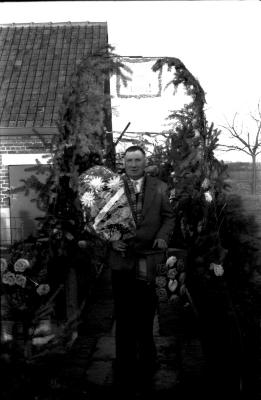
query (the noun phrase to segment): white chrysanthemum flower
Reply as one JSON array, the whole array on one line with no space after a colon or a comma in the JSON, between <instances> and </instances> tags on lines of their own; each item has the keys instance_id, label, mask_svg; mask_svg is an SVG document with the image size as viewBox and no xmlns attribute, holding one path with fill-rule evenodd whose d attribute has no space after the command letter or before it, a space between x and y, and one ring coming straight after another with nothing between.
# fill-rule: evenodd
<instances>
[{"instance_id":1,"label":"white chrysanthemum flower","mask_svg":"<svg viewBox=\"0 0 261 400\"><path fill-rule=\"evenodd\" d=\"M111 189L117 189L120 185L120 176L115 176L109 180L107 186Z\"/></svg>"},{"instance_id":2,"label":"white chrysanthemum flower","mask_svg":"<svg viewBox=\"0 0 261 400\"><path fill-rule=\"evenodd\" d=\"M15 283L20 286L24 288L26 285L26 281L27 281L25 276L17 274L16 276L15 274Z\"/></svg>"},{"instance_id":3,"label":"white chrysanthemum flower","mask_svg":"<svg viewBox=\"0 0 261 400\"><path fill-rule=\"evenodd\" d=\"M8 266L7 262L5 258L1 258L1 274L5 272L7 270Z\"/></svg>"},{"instance_id":4,"label":"white chrysanthemum flower","mask_svg":"<svg viewBox=\"0 0 261 400\"><path fill-rule=\"evenodd\" d=\"M17 272L23 272L28 268L30 267L30 264L28 260L26 259L21 258L17 260L14 265L14 270Z\"/></svg>"},{"instance_id":5,"label":"white chrysanthemum flower","mask_svg":"<svg viewBox=\"0 0 261 400\"><path fill-rule=\"evenodd\" d=\"M95 197L94 198L94 193L92 192L85 192L82 197L81 199L81 203L82 202L84 206L91 207L94 205Z\"/></svg>"},{"instance_id":6,"label":"white chrysanthemum flower","mask_svg":"<svg viewBox=\"0 0 261 400\"><path fill-rule=\"evenodd\" d=\"M92 190L99 191L101 190L104 184L104 183L101 177L95 177L90 180L89 185L90 186Z\"/></svg>"},{"instance_id":7,"label":"white chrysanthemum flower","mask_svg":"<svg viewBox=\"0 0 261 400\"><path fill-rule=\"evenodd\" d=\"M208 202L212 202L213 199L211 193L208 191L204 193L205 197L205 200Z\"/></svg>"},{"instance_id":8,"label":"white chrysanthemum flower","mask_svg":"<svg viewBox=\"0 0 261 400\"><path fill-rule=\"evenodd\" d=\"M204 190L205 189L209 188L210 184L210 182L208 178L205 178L202 183L201 186Z\"/></svg>"}]
</instances>

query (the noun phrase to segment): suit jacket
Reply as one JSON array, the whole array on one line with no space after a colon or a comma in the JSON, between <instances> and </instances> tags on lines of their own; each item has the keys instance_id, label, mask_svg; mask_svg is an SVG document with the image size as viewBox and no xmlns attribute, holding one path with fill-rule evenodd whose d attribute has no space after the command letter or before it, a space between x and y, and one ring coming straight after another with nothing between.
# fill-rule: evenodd
<instances>
[{"instance_id":1,"label":"suit jacket","mask_svg":"<svg viewBox=\"0 0 261 400\"><path fill-rule=\"evenodd\" d=\"M171 232L172 233L174 226L174 216L172 208L169 201L166 184L157 178L150 176L146 176L145 190L141 221L137 229L135 238L129 241L129 245L124 258L121 253L120 253L110 249L108 257L110 268L118 270L129 270L133 268L135 264L135 253L144 250L151 250L154 240L158 238L163 239L168 243Z\"/></svg>"}]
</instances>

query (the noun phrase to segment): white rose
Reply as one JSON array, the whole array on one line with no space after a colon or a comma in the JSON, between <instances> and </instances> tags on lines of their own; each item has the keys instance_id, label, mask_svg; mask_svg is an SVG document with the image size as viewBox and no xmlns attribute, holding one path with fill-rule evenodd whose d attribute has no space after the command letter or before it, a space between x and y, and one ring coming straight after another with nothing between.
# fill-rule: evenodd
<instances>
[{"instance_id":1,"label":"white rose","mask_svg":"<svg viewBox=\"0 0 261 400\"><path fill-rule=\"evenodd\" d=\"M177 261L177 260L176 256L172 256L168 258L166 262L166 266L170 268L174 266Z\"/></svg>"},{"instance_id":2,"label":"white rose","mask_svg":"<svg viewBox=\"0 0 261 400\"><path fill-rule=\"evenodd\" d=\"M3 283L11 286L15 285L16 280L15 279L15 274L11 272L6 272L8 273L4 273L2 277L2 281Z\"/></svg>"},{"instance_id":3,"label":"white rose","mask_svg":"<svg viewBox=\"0 0 261 400\"><path fill-rule=\"evenodd\" d=\"M20 286L24 288L26 285L26 281L27 281L25 276L17 274L15 276L15 283Z\"/></svg>"},{"instance_id":4,"label":"white rose","mask_svg":"<svg viewBox=\"0 0 261 400\"><path fill-rule=\"evenodd\" d=\"M40 296L48 294L50 290L50 286L47 284L41 284L37 287L36 291Z\"/></svg>"},{"instance_id":5,"label":"white rose","mask_svg":"<svg viewBox=\"0 0 261 400\"><path fill-rule=\"evenodd\" d=\"M208 191L204 193L205 199L207 202L212 202L213 199L211 193Z\"/></svg>"},{"instance_id":6,"label":"white rose","mask_svg":"<svg viewBox=\"0 0 261 400\"><path fill-rule=\"evenodd\" d=\"M168 288L172 293L176 290L178 285L178 281L176 279L174 280L169 280L168 287Z\"/></svg>"},{"instance_id":7,"label":"white rose","mask_svg":"<svg viewBox=\"0 0 261 400\"><path fill-rule=\"evenodd\" d=\"M216 276L222 276L224 274L224 270L222 266L223 265L215 265L214 268L214 272Z\"/></svg>"},{"instance_id":8,"label":"white rose","mask_svg":"<svg viewBox=\"0 0 261 400\"><path fill-rule=\"evenodd\" d=\"M30 268L30 264L28 260L26 259L21 258L17 260L14 265L14 270L17 272L23 272L28 268Z\"/></svg>"},{"instance_id":9,"label":"white rose","mask_svg":"<svg viewBox=\"0 0 261 400\"><path fill-rule=\"evenodd\" d=\"M222 276L224 273L224 269L222 265L214 264L216 263L211 263L210 266L210 270L213 270L215 275L218 276Z\"/></svg>"}]
</instances>

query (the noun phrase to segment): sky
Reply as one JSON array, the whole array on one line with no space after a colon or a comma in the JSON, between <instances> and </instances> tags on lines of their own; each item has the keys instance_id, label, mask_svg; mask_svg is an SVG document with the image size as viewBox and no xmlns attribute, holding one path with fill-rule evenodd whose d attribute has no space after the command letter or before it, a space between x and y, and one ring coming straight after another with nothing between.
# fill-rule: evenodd
<instances>
[{"instance_id":1,"label":"sky","mask_svg":"<svg viewBox=\"0 0 261 400\"><path fill-rule=\"evenodd\" d=\"M249 123L249 114L256 111L258 102L261 98L261 55L260 51L261 31L261 1L234 1L100 1L14 2L8 2L0 3L0 24L39 22L64 22L68 21L77 22L83 21L98 22L107 22L109 42L115 48L115 52L122 56L166 56L179 58L199 81L206 94L206 115L209 122L214 122L216 127L227 125L226 121L231 122L236 112L238 113L238 122L243 121L245 128L250 127L250 137L254 137L255 130ZM218 153L216 157L229 161L251 161L241 152ZM220 137L220 143L230 144L228 135L225 130Z\"/></svg>"}]
</instances>

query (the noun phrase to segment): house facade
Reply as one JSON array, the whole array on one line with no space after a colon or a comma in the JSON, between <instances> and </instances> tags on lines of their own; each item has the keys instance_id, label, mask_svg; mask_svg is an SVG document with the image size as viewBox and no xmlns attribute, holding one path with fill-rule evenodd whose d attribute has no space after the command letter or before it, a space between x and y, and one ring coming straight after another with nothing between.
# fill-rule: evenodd
<instances>
[{"instance_id":1,"label":"house facade","mask_svg":"<svg viewBox=\"0 0 261 400\"><path fill-rule=\"evenodd\" d=\"M92 55L108 44L107 24L103 22L98 23L85 22L40 23L1 25L0 30L0 191L1 245L3 246L24 238L35 231L34 217L42 215L35 203L31 202L31 198L21 193L10 195L9 188L21 186L21 180L33 173L26 170L38 160L43 163L47 163L45 156L48 152L39 135L48 143L51 142L52 136L58 133L56 123L63 94L77 65L84 57Z\"/></svg>"},{"instance_id":2,"label":"house facade","mask_svg":"<svg viewBox=\"0 0 261 400\"><path fill-rule=\"evenodd\" d=\"M24 238L35 232L36 226L34 218L41 215L41 211L31 199L34 195L26 196L22 193L10 194L8 189L21 186L21 180L33 174L29 169L39 161L45 164L48 159L48 146L43 146L42 137L48 144L54 135L58 134L56 123L64 91L69 83L72 74L83 57L90 56L108 44L108 32L106 22L97 23L85 22L69 22L67 23L15 24L0 26L0 201L1 233L0 240L2 246ZM174 77L175 69L165 65L155 73L152 69L159 57L125 57L119 58L128 69L124 73L128 79L125 85L119 76L113 75L110 80L111 108L111 120L109 124L113 131L114 141L118 139L126 125L130 125L116 148L116 152L121 152L134 142L145 137L153 148L154 143L160 144L165 139L160 133L167 133L173 122L168 118L172 111L181 108L190 101L182 85L175 90L169 83ZM43 174L39 179L46 179ZM35 129L41 137L35 134ZM234 181L239 179L233 176Z\"/></svg>"},{"instance_id":3,"label":"house facade","mask_svg":"<svg viewBox=\"0 0 261 400\"><path fill-rule=\"evenodd\" d=\"M112 125L115 138L119 136L126 124L130 122L129 127L117 149L119 151L123 150L132 143L132 139L136 139L145 136L152 144L163 139L160 134L168 131L172 126L172 122L168 117L173 111L181 108L191 101L181 84L176 90L170 82L174 79L175 67L169 69L167 65L163 65L161 69L154 72L152 68L160 57L121 57L121 60L130 71L124 72L128 79L126 86L119 76L113 76L110 82L112 113Z\"/></svg>"}]
</instances>

